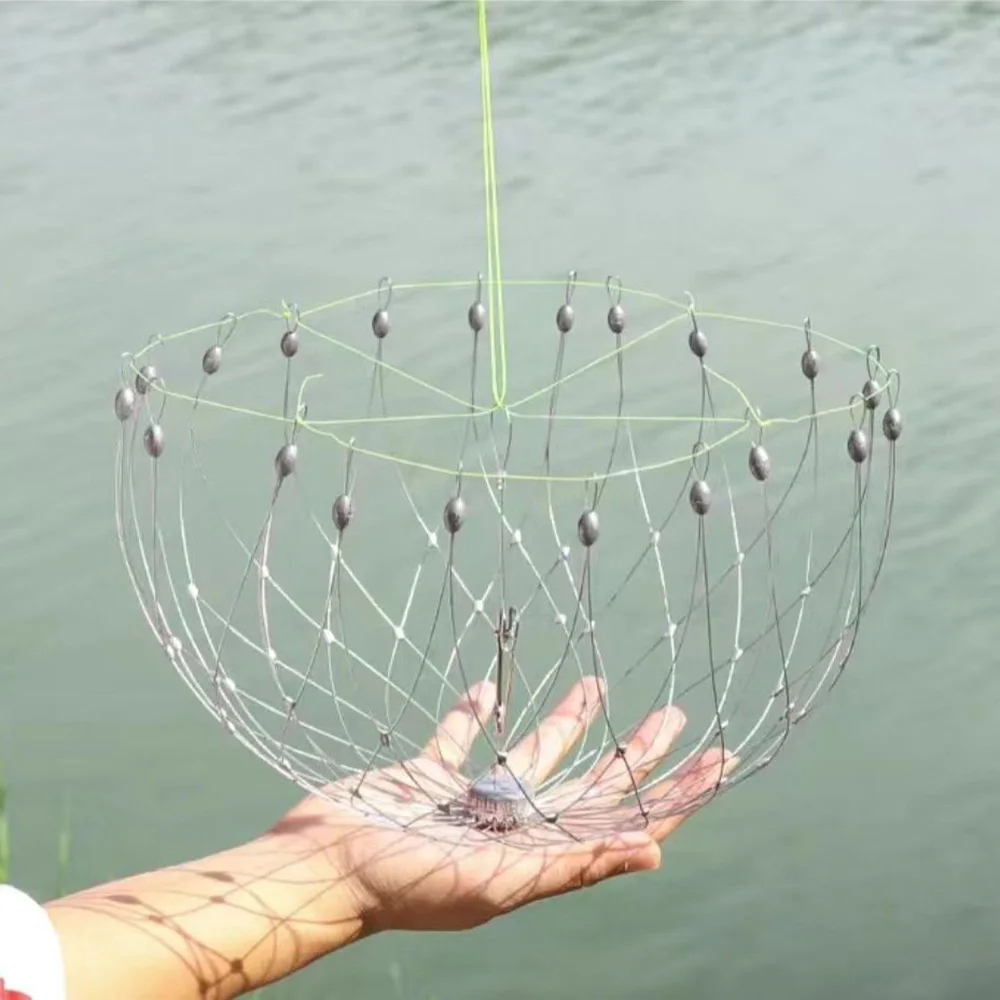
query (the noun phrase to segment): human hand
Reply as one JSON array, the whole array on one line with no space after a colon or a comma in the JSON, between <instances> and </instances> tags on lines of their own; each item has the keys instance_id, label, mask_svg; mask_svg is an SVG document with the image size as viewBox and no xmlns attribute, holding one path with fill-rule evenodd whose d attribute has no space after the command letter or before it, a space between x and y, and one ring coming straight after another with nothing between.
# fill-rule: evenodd
<instances>
[{"instance_id":1,"label":"human hand","mask_svg":"<svg viewBox=\"0 0 1000 1000\"><path fill-rule=\"evenodd\" d=\"M503 836L482 832L430 808L429 789L439 798L460 797L469 784L461 772L481 724L494 711L495 687L483 682L443 718L433 739L416 758L367 775L361 789L366 806L393 817L412 815L414 821L406 830L323 796L311 796L290 811L274 828L274 835L308 836L333 877L349 888L367 933L391 929L456 930L474 927L531 902L593 885L619 874L656 869L660 862L660 843L711 796L738 760L714 747L700 754L679 773L644 791L645 813L630 793L660 766L687 721L676 706L652 712L636 729L625 746L624 758L612 751L584 777L564 784L539 800L559 814L558 829L542 822ZM551 775L600 710L600 686L594 677L579 682L540 726L509 751L506 764L514 774L537 788ZM358 786L357 776L338 783L341 798Z\"/></svg>"},{"instance_id":2,"label":"human hand","mask_svg":"<svg viewBox=\"0 0 1000 1000\"><path fill-rule=\"evenodd\" d=\"M474 829L467 821L432 807L431 802L461 802L470 784L461 771L475 739L494 708L494 686L482 683L444 717L431 741L417 757L365 775L359 797L357 775L330 789L337 795L307 797L264 836L197 861L136 875L55 900L46 907L60 937L70 998L94 1000L108 996L139 996L153 1000L228 1000L263 987L364 936L388 929L456 930L476 926L534 901L592 885L621 873L657 868L661 841L712 794L737 761L716 749L706 750L669 778L652 778L686 721L678 708L660 709L646 718L618 753L613 751L579 779L543 786L601 709L601 688L594 677L579 683L547 719L509 751L505 767L538 790L535 800L545 814L528 816L516 829L501 836ZM642 787L641 810L633 793Z\"/></svg>"}]
</instances>

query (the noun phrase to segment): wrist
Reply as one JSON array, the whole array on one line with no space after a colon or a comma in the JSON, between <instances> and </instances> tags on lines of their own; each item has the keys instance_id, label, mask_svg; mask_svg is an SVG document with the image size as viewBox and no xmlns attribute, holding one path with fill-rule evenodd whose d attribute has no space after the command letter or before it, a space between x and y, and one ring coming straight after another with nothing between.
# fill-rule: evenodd
<instances>
[{"instance_id":1,"label":"wrist","mask_svg":"<svg viewBox=\"0 0 1000 1000\"><path fill-rule=\"evenodd\" d=\"M299 944L312 956L309 961L337 950L371 933L371 902L363 884L344 862L339 843L327 837L312 836L308 831L291 831L275 828L247 846L258 858L261 873L271 886L276 911L286 915L300 940Z\"/></svg>"},{"instance_id":2,"label":"wrist","mask_svg":"<svg viewBox=\"0 0 1000 1000\"><path fill-rule=\"evenodd\" d=\"M294 806L261 839L262 844L273 843L278 855L299 857L302 867L302 877L315 887L328 887L316 901L322 920L342 920L346 916L350 923L351 935L343 944L371 935L382 929L377 918L381 909L378 896L371 886L364 861L370 853L363 848L370 840L370 830L353 822L354 818L335 809L321 796L309 795ZM331 941L335 948L344 946Z\"/></svg>"}]
</instances>

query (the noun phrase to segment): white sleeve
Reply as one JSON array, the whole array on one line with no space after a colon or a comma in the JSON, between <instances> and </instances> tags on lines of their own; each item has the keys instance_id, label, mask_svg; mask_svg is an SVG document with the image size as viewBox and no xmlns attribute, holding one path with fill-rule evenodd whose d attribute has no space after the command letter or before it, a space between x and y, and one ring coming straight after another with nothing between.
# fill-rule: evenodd
<instances>
[{"instance_id":1,"label":"white sleeve","mask_svg":"<svg viewBox=\"0 0 1000 1000\"><path fill-rule=\"evenodd\" d=\"M23 995L26 1000L66 1000L65 976L59 939L46 911L27 895L10 886L0 884L0 997L4 997L4 990L15 996Z\"/></svg>"}]
</instances>

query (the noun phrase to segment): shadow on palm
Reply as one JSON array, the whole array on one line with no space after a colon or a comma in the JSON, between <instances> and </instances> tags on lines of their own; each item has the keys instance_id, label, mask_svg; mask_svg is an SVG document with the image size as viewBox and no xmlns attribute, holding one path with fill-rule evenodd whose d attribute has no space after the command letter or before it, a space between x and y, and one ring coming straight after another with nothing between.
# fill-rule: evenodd
<instances>
[{"instance_id":1,"label":"shadow on palm","mask_svg":"<svg viewBox=\"0 0 1000 1000\"><path fill-rule=\"evenodd\" d=\"M635 792L657 772L686 723L683 713L675 707L656 710L641 723L620 750L608 753L583 776L547 789L543 787L601 709L601 688L594 677L577 683L556 709L508 752L505 768L515 781L544 791L533 797L535 805L514 830L500 834L479 829L463 815L470 782L462 771L476 738L494 708L495 688L489 682L478 685L443 718L421 755L359 778L353 777L336 783L337 796L311 796L287 813L273 831L308 836L319 849L333 851L332 864L351 879L370 929L458 929L476 926L528 903L596 884L618 874L658 868L660 843L713 794L737 760L713 747L691 760L680 772ZM334 802L353 794L355 806ZM451 810L435 807L434 802L455 804Z\"/></svg>"}]
</instances>

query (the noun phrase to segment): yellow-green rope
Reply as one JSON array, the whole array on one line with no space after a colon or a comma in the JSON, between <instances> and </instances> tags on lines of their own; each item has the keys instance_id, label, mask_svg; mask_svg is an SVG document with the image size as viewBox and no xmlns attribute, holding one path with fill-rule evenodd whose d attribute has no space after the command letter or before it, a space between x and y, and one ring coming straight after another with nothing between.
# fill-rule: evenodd
<instances>
[{"instance_id":1,"label":"yellow-green rope","mask_svg":"<svg viewBox=\"0 0 1000 1000\"><path fill-rule=\"evenodd\" d=\"M490 345L491 377L493 399L495 407L504 407L507 390L507 366L499 234L499 218L497 185L486 10L486 0L478 0L478 18L481 73L483 145L486 217L488 321L488 333Z\"/></svg>"}]
</instances>

